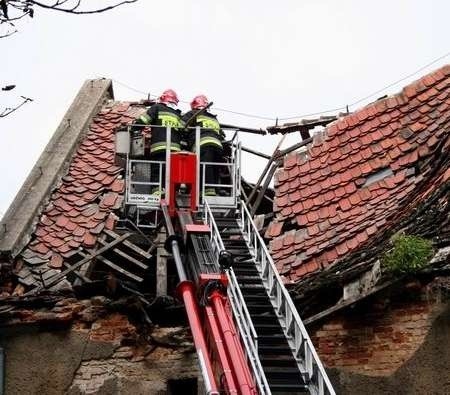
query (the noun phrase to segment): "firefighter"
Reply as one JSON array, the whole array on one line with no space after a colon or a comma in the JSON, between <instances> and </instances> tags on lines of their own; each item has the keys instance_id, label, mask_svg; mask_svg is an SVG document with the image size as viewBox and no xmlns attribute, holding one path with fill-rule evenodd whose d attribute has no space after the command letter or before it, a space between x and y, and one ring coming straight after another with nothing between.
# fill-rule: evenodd
<instances>
[{"instance_id":1,"label":"firefighter","mask_svg":"<svg viewBox=\"0 0 450 395\"><path fill-rule=\"evenodd\" d=\"M205 95L199 95L194 98L190 104L191 110L183 116L183 121L189 123L188 127L201 126L200 143L200 162L212 162L223 163L223 148L222 143L224 135L220 128L216 115L212 114L207 110L198 112L208 106L209 102ZM205 173L205 190L204 194L207 196L216 196L216 188L212 187L208 187L208 184L219 184L219 166L211 166L206 166ZM190 128L188 131L188 144L191 151L195 151L195 129Z\"/></svg>"},{"instance_id":2,"label":"firefighter","mask_svg":"<svg viewBox=\"0 0 450 395\"><path fill-rule=\"evenodd\" d=\"M168 89L163 92L159 98L157 103L153 104L145 113L135 120L135 124L142 125L156 125L151 127L150 152L150 160L165 162L166 158L166 150L167 146L166 135L166 127L171 126L171 143L170 150L173 152L180 151L181 136L183 124L180 111L177 106L179 101L176 93L173 89ZM159 182L159 166L152 165L151 168L151 173L150 177L152 182ZM156 187L152 189L152 194L161 195L164 191ZM165 175L165 169L163 166L162 173L161 185L164 185Z\"/></svg>"}]
</instances>

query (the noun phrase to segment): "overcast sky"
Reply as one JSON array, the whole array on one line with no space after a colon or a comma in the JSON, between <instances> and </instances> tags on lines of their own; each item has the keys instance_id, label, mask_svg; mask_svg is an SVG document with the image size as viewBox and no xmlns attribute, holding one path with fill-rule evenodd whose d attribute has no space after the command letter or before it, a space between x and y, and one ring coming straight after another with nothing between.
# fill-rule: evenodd
<instances>
[{"instance_id":1,"label":"overcast sky","mask_svg":"<svg viewBox=\"0 0 450 395\"><path fill-rule=\"evenodd\" d=\"M174 88L182 99L189 100L196 94L205 92L217 107L273 118L307 114L343 106L353 102L409 74L450 51L450 1L440 1L350 0L346 1L320 0L264 1L260 0L172 1L141 0L135 4L94 16L77 16L58 14L37 9L35 18L18 24L20 32L0 41L0 86L16 84L18 88L9 92L0 92L0 109L19 103L19 94L35 99L9 117L0 119L0 215L4 213L56 128L84 80L91 78L105 77L114 79L141 91L156 94L167 88ZM217 112L222 122L259 127L271 125L273 121ZM448 56L418 74L351 108L352 110L387 93L394 93L407 83L450 61ZM271 153L278 138L256 137L244 138L244 144ZM115 99L126 100L140 99L144 95L114 83ZM243 162L243 173L250 178L256 178L263 162L247 159ZM84 2L92 6L106 2L90 0Z\"/></svg>"}]
</instances>

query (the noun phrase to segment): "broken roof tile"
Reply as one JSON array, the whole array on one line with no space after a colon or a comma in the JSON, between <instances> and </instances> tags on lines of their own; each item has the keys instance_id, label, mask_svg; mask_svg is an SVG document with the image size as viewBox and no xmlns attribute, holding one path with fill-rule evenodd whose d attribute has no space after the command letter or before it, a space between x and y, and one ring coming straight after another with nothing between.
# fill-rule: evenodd
<instances>
[{"instance_id":1,"label":"broken roof tile","mask_svg":"<svg viewBox=\"0 0 450 395\"><path fill-rule=\"evenodd\" d=\"M275 204L276 218L268 228L276 227L276 238L270 242L271 251L282 251L279 243L285 241L284 223L306 232L297 237L293 254L299 256L305 251L314 256L304 256L291 263L296 267L290 267L283 254L274 257L276 263L283 259L281 266L285 275L294 283L309 273L308 264L315 258L311 268L319 262L323 268L335 263L340 258L359 248L391 222L399 219L401 206L408 202L408 208L412 209L411 199L418 199L426 193L414 194L416 188L436 189L443 181L448 165L428 171L435 163L430 159L440 154L436 147L440 146L441 152L450 147L448 131L450 118L450 77L450 66L446 66L404 88L399 94L380 100L365 107L328 125L324 130L322 139L326 144L316 144L301 155L294 153L285 158L284 169L279 169L275 184L276 204L282 195L283 210L278 212ZM385 170L386 176L365 186L367 178L380 176ZM407 210L401 210L402 215L407 215ZM330 245L336 245L336 249L330 249ZM265 235L270 238L269 231Z\"/></svg>"},{"instance_id":2,"label":"broken roof tile","mask_svg":"<svg viewBox=\"0 0 450 395\"><path fill-rule=\"evenodd\" d=\"M104 106L92 121L88 132L80 143L68 167L68 172L62 177L61 182L51 194L49 202L45 208L34 233L28 249L25 249L28 259L35 260L40 260L47 255L48 267L61 268L62 263L61 259L73 255L83 242L86 247L93 247L97 239L94 234L99 234L105 226L109 230L114 229L117 218L113 213L122 203L123 199L118 196L124 193L124 182L120 175L122 168L114 164L114 129L122 123L131 122L143 110L143 106L137 106L126 103L116 103L109 107ZM103 202L102 211L99 211L99 205ZM87 226L90 231L86 231Z\"/></svg>"}]
</instances>

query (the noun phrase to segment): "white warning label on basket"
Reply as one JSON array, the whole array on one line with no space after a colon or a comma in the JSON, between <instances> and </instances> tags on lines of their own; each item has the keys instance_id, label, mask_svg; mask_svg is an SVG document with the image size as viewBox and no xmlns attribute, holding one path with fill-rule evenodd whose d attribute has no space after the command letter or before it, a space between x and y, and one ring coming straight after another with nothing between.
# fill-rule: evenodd
<instances>
[{"instance_id":1,"label":"white warning label on basket","mask_svg":"<svg viewBox=\"0 0 450 395\"><path fill-rule=\"evenodd\" d=\"M129 203L144 204L159 204L161 199L161 197L157 195L137 194L129 194L129 200L128 198Z\"/></svg>"}]
</instances>

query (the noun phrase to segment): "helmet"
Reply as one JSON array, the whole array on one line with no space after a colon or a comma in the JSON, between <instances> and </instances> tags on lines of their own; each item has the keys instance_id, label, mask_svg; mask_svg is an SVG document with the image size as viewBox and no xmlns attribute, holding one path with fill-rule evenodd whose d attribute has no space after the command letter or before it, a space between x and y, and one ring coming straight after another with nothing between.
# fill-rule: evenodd
<instances>
[{"instance_id":1,"label":"helmet","mask_svg":"<svg viewBox=\"0 0 450 395\"><path fill-rule=\"evenodd\" d=\"M175 91L171 89L168 89L164 91L159 98L159 101L163 103L169 103L178 104L179 100Z\"/></svg>"},{"instance_id":2,"label":"helmet","mask_svg":"<svg viewBox=\"0 0 450 395\"><path fill-rule=\"evenodd\" d=\"M205 107L209 104L209 101L205 95L197 95L192 101L190 104L192 110L197 109L201 109Z\"/></svg>"}]
</instances>

